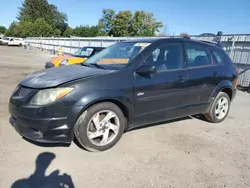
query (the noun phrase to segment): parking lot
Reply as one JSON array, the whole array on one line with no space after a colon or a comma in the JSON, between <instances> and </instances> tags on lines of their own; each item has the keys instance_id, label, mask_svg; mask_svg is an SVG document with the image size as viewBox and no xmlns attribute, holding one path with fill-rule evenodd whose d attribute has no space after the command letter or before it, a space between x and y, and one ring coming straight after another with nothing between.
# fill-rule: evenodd
<instances>
[{"instance_id":1,"label":"parking lot","mask_svg":"<svg viewBox=\"0 0 250 188\"><path fill-rule=\"evenodd\" d=\"M162 123L157 126L149 126L125 133L119 143L107 152L91 153L81 149L73 143L69 147L61 146L54 147L50 145L46 147L32 144L21 138L9 123L8 100L12 92L20 80L33 71L43 69L45 63L53 55L36 50L25 50L24 48L0 46L0 169L0 188L10 188L16 181L24 179L33 187L38 187L30 176L41 169L37 174L37 182L41 185L47 176L56 170L52 182L66 183L70 181L78 188L107 187L111 188L124 187L144 188L148 187L171 188L219 188L223 187L238 188L250 187L250 94L239 91L232 105L230 113L227 119L221 124L212 124L195 117L189 117L169 122ZM44 174L42 167L47 161L45 151L55 155ZM20 182L16 187L22 187ZM49 187L55 187L54 184Z\"/></svg>"}]
</instances>

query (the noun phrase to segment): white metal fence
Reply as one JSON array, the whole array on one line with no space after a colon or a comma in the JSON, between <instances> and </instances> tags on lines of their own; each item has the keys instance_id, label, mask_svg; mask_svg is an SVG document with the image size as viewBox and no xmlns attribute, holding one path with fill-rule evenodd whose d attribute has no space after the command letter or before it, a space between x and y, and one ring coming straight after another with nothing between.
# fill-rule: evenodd
<instances>
[{"instance_id":1,"label":"white metal fence","mask_svg":"<svg viewBox=\"0 0 250 188\"><path fill-rule=\"evenodd\" d=\"M70 54L76 52L77 49L84 46L98 46L106 47L111 45L117 42L138 39L144 39L157 38L155 37L136 37L138 38L132 37L106 37L84 38L55 38L35 37L25 39L25 43L33 47L39 48L43 50L50 50L53 54L57 52L59 47L61 47L64 53ZM236 66L240 67L240 71L250 66L250 34L245 35L242 34L238 35L224 35L220 37L220 41L224 49L230 56ZM250 71L248 71L241 75L240 78L239 83L244 86L249 85L250 81ZM191 36L191 38L203 40L213 40L215 37L209 37Z\"/></svg>"}]
</instances>

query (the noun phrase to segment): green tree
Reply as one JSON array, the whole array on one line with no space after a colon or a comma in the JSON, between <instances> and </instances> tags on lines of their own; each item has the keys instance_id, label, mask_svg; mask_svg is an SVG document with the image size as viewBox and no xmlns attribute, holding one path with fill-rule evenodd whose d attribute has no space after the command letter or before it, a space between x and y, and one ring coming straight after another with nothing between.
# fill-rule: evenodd
<instances>
[{"instance_id":1,"label":"green tree","mask_svg":"<svg viewBox=\"0 0 250 188\"><path fill-rule=\"evenodd\" d=\"M35 20L39 18L43 18L47 21L48 21L51 14L50 12L51 10L47 0L24 0L21 7L19 7L19 10L17 18L19 22L27 21L34 22L35 22Z\"/></svg>"},{"instance_id":2,"label":"green tree","mask_svg":"<svg viewBox=\"0 0 250 188\"><path fill-rule=\"evenodd\" d=\"M114 10L110 9L104 9L102 13L102 16L98 24L99 28L107 35L112 36L110 35L119 36L154 36L159 30L163 26L162 22L158 22L154 17L153 14L142 11L137 11L133 14L129 11L120 11L117 15Z\"/></svg>"},{"instance_id":3,"label":"green tree","mask_svg":"<svg viewBox=\"0 0 250 188\"><path fill-rule=\"evenodd\" d=\"M163 28L163 23L161 22L156 21L156 20L153 15L153 14L142 11L136 11L134 14L130 27L129 32L131 35L132 36L154 36L156 32L159 32L159 30L162 26Z\"/></svg>"},{"instance_id":4,"label":"green tree","mask_svg":"<svg viewBox=\"0 0 250 188\"><path fill-rule=\"evenodd\" d=\"M50 11L49 10L50 14L50 15L48 19L49 20L45 20L52 26L53 29L59 29L61 32L61 34L64 33L68 26L68 24L66 23L68 19L66 14L58 11L57 7L53 5L49 5Z\"/></svg>"},{"instance_id":5,"label":"green tree","mask_svg":"<svg viewBox=\"0 0 250 188\"><path fill-rule=\"evenodd\" d=\"M28 21L24 21L24 22L18 24L19 30L19 36L24 38L25 37L33 36L34 34L34 32L33 23Z\"/></svg>"},{"instance_id":6,"label":"green tree","mask_svg":"<svg viewBox=\"0 0 250 188\"><path fill-rule=\"evenodd\" d=\"M103 32L104 34L108 35L112 35L112 30L114 22L115 16L115 11L111 9L104 9L102 12L102 16L99 21L98 26Z\"/></svg>"},{"instance_id":7,"label":"green tree","mask_svg":"<svg viewBox=\"0 0 250 188\"><path fill-rule=\"evenodd\" d=\"M60 37L61 35L61 30L60 29L57 29L53 30L53 36L56 37Z\"/></svg>"},{"instance_id":8,"label":"green tree","mask_svg":"<svg viewBox=\"0 0 250 188\"><path fill-rule=\"evenodd\" d=\"M17 18L19 22L19 23L26 22L30 22L34 23L36 20L41 18L44 20L55 30L59 29L62 34L66 29L68 25L67 24L67 15L61 12L59 12L56 6L52 4L49 4L47 0L24 0L24 1L19 9L18 15ZM56 31L56 35L60 32Z\"/></svg>"},{"instance_id":9,"label":"green tree","mask_svg":"<svg viewBox=\"0 0 250 188\"><path fill-rule=\"evenodd\" d=\"M68 26L64 32L63 35L65 37L71 37L69 36L73 35L73 29L72 28Z\"/></svg>"},{"instance_id":10,"label":"green tree","mask_svg":"<svg viewBox=\"0 0 250 188\"><path fill-rule=\"evenodd\" d=\"M5 35L8 36L19 37L20 35L20 28L17 22L12 22L7 30L6 29Z\"/></svg>"},{"instance_id":11,"label":"green tree","mask_svg":"<svg viewBox=\"0 0 250 188\"><path fill-rule=\"evenodd\" d=\"M3 26L0 26L0 34L4 34L6 30L7 29Z\"/></svg>"},{"instance_id":12,"label":"green tree","mask_svg":"<svg viewBox=\"0 0 250 188\"><path fill-rule=\"evenodd\" d=\"M121 11L116 15L114 19L112 31L114 36L120 37L129 36L130 34L129 32L130 24L132 20L133 16L131 12L127 10L128 11Z\"/></svg>"},{"instance_id":13,"label":"green tree","mask_svg":"<svg viewBox=\"0 0 250 188\"><path fill-rule=\"evenodd\" d=\"M74 29L73 30L72 35L82 37L95 37L99 35L100 34L100 30L98 26L78 26Z\"/></svg>"},{"instance_id":14,"label":"green tree","mask_svg":"<svg viewBox=\"0 0 250 188\"><path fill-rule=\"evenodd\" d=\"M43 18L39 18L34 22L33 27L33 36L36 37L49 37L53 35L53 29Z\"/></svg>"}]
</instances>

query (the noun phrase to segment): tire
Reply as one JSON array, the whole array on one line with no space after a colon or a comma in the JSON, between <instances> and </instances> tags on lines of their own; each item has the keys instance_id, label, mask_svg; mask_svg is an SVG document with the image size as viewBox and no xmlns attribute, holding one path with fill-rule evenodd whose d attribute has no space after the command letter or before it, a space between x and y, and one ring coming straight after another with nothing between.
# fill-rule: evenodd
<instances>
[{"instance_id":1,"label":"tire","mask_svg":"<svg viewBox=\"0 0 250 188\"><path fill-rule=\"evenodd\" d=\"M214 123L219 123L223 121L227 116L229 112L230 108L230 99L228 95L224 92L220 92L216 97L213 103L208 111L204 114L206 119L211 122ZM222 103L224 104L225 102L225 105L220 105L219 107L219 103L222 104ZM227 102L227 106L226 104Z\"/></svg>"},{"instance_id":2,"label":"tire","mask_svg":"<svg viewBox=\"0 0 250 188\"><path fill-rule=\"evenodd\" d=\"M24 46L20 43L19 46L20 47Z\"/></svg>"},{"instance_id":3,"label":"tire","mask_svg":"<svg viewBox=\"0 0 250 188\"><path fill-rule=\"evenodd\" d=\"M123 133L126 126L126 119L123 113L120 108L116 105L110 102L103 102L94 105L89 108L80 115L74 127L74 133L76 139L82 147L89 151L103 151L109 149L115 145L121 138ZM93 135L100 135L95 138L91 139L90 137ZM104 140L105 134L109 138ZM105 122L105 117L110 120L106 121ZM114 117L109 119L108 118L114 116ZM108 141L104 144L105 140ZM108 114L112 114L109 117ZM94 123L94 119L95 121L97 123ZM103 119L99 118L102 117ZM118 126L113 126L116 125Z\"/></svg>"}]
</instances>

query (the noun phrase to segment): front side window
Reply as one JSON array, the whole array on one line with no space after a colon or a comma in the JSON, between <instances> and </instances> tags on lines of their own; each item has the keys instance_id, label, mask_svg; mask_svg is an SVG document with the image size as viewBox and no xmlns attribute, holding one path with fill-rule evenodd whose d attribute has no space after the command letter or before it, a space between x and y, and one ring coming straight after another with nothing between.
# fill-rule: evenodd
<instances>
[{"instance_id":1,"label":"front side window","mask_svg":"<svg viewBox=\"0 0 250 188\"><path fill-rule=\"evenodd\" d=\"M182 47L180 43L169 43L158 47L152 51L146 59L145 63L148 64L152 64L156 66L158 72L163 71L170 70L174 70L181 69L182 67Z\"/></svg>"},{"instance_id":2,"label":"front side window","mask_svg":"<svg viewBox=\"0 0 250 188\"><path fill-rule=\"evenodd\" d=\"M209 54L206 48L202 45L190 43L186 43L185 46L186 55L187 59L187 67L195 67L206 66L211 64L211 59Z\"/></svg>"}]
</instances>

